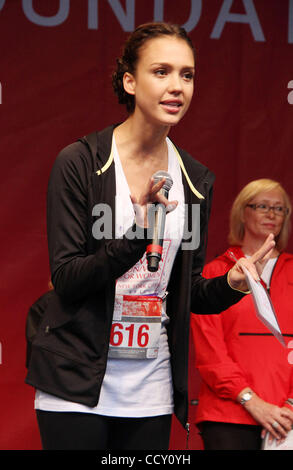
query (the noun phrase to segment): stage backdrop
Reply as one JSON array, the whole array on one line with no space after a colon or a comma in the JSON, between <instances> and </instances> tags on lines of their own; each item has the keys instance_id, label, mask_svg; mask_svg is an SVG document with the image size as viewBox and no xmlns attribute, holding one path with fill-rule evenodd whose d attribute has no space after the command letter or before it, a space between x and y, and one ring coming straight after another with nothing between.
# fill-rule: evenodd
<instances>
[{"instance_id":1,"label":"stage backdrop","mask_svg":"<svg viewBox=\"0 0 293 470\"><path fill-rule=\"evenodd\" d=\"M0 114L1 184L0 189L1 211L1 263L0 278L1 300L0 349L0 449L40 449L40 443L33 410L33 390L24 384L25 372L25 323L27 311L31 303L46 290L49 276L45 221L47 180L54 160L60 149L90 131L102 128L125 117L124 109L118 105L111 89L111 74L122 45L129 33L140 23L162 19L184 25L189 32L197 50L197 68L193 103L185 119L170 133L173 139L216 174L215 193L209 233L208 260L223 251L227 245L228 215L231 202L239 190L252 179L266 177L278 179L292 195L293 92L293 0L49 0L0 0ZM185 433L174 419L171 449L186 449ZM196 399L198 380L191 362L190 399ZM202 448L195 428L191 425L190 449ZM190 414L191 422L196 408L192 404Z\"/></svg>"}]
</instances>

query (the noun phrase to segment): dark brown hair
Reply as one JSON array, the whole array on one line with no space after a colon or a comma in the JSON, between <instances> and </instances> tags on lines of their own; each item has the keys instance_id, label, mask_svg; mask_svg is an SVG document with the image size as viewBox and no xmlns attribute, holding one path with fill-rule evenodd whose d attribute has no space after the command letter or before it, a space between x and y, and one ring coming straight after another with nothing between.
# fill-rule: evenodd
<instances>
[{"instance_id":1,"label":"dark brown hair","mask_svg":"<svg viewBox=\"0 0 293 470\"><path fill-rule=\"evenodd\" d=\"M173 36L185 40L191 49L195 58L195 51L192 43L184 28L178 25L162 22L154 22L152 23L146 23L141 25L130 35L125 44L121 58L116 59L117 67L112 77L112 83L114 91L118 97L118 103L126 105L127 110L130 114L134 111L135 105L135 97L129 94L124 90L123 81L123 77L126 72L128 72L134 75L139 55L139 51L146 41L163 36Z\"/></svg>"}]
</instances>

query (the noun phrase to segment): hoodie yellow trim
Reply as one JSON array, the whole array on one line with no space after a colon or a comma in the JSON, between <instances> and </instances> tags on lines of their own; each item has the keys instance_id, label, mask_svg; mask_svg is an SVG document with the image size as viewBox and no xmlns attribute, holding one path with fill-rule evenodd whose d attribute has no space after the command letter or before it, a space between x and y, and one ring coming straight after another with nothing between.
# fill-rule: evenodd
<instances>
[{"instance_id":1,"label":"hoodie yellow trim","mask_svg":"<svg viewBox=\"0 0 293 470\"><path fill-rule=\"evenodd\" d=\"M109 157L107 161L104 166L103 166L101 170L96 171L96 174L99 175L100 175L106 171L111 165L113 161L114 157L113 147L112 149L111 147L111 152Z\"/></svg>"},{"instance_id":2,"label":"hoodie yellow trim","mask_svg":"<svg viewBox=\"0 0 293 470\"><path fill-rule=\"evenodd\" d=\"M192 192L200 199L205 199L203 195L195 188L190 179L185 168L181 157L177 149L173 143L174 142L171 142L178 160L182 171ZM106 163L102 168L102 169L97 171L95 174L100 175L106 171L111 165L113 161L114 157L113 146L113 141L112 144L110 155Z\"/></svg>"},{"instance_id":3,"label":"hoodie yellow trim","mask_svg":"<svg viewBox=\"0 0 293 470\"><path fill-rule=\"evenodd\" d=\"M200 199L205 199L203 195L196 190L189 177L185 168L181 157L177 149L173 143L174 142L171 142L175 151L176 155L180 165L181 169L183 173L192 192Z\"/></svg>"}]
</instances>

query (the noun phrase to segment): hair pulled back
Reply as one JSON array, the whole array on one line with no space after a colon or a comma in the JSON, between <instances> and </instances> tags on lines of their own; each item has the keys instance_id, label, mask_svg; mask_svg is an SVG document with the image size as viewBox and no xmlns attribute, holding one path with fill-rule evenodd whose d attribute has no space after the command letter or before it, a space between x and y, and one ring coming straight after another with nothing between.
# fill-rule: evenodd
<instances>
[{"instance_id":1,"label":"hair pulled back","mask_svg":"<svg viewBox=\"0 0 293 470\"><path fill-rule=\"evenodd\" d=\"M163 36L173 36L185 40L190 47L195 57L195 53L193 45L184 28L178 25L162 22L154 22L152 23L146 23L141 25L130 35L125 44L121 58L116 59L117 66L115 71L112 76L112 83L115 94L118 96L118 103L126 105L127 110L130 114L133 113L135 106L135 97L126 92L124 88L123 81L124 74L127 72L134 75L135 73L141 47L149 40Z\"/></svg>"}]
</instances>

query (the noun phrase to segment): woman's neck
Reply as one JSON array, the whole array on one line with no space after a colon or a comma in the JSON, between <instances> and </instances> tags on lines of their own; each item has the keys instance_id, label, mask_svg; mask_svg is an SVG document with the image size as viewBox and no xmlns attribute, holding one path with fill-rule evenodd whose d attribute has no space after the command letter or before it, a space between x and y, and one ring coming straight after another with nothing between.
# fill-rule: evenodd
<instances>
[{"instance_id":1,"label":"woman's neck","mask_svg":"<svg viewBox=\"0 0 293 470\"><path fill-rule=\"evenodd\" d=\"M115 128L114 132L115 140L119 156L122 166L131 194L139 201L142 193L153 174L160 170L168 171L168 148L166 140L167 130L153 129L148 124L144 128L137 125L137 120L131 117L119 126Z\"/></svg>"},{"instance_id":2,"label":"woman's neck","mask_svg":"<svg viewBox=\"0 0 293 470\"><path fill-rule=\"evenodd\" d=\"M118 148L120 157L124 160L142 162L146 162L146 160L156 162L156 161L166 165L168 152L167 151L166 138L169 131L169 127L154 127L149 124L141 125L138 119L131 115L129 118L116 128L114 132L117 148Z\"/></svg>"}]
</instances>

